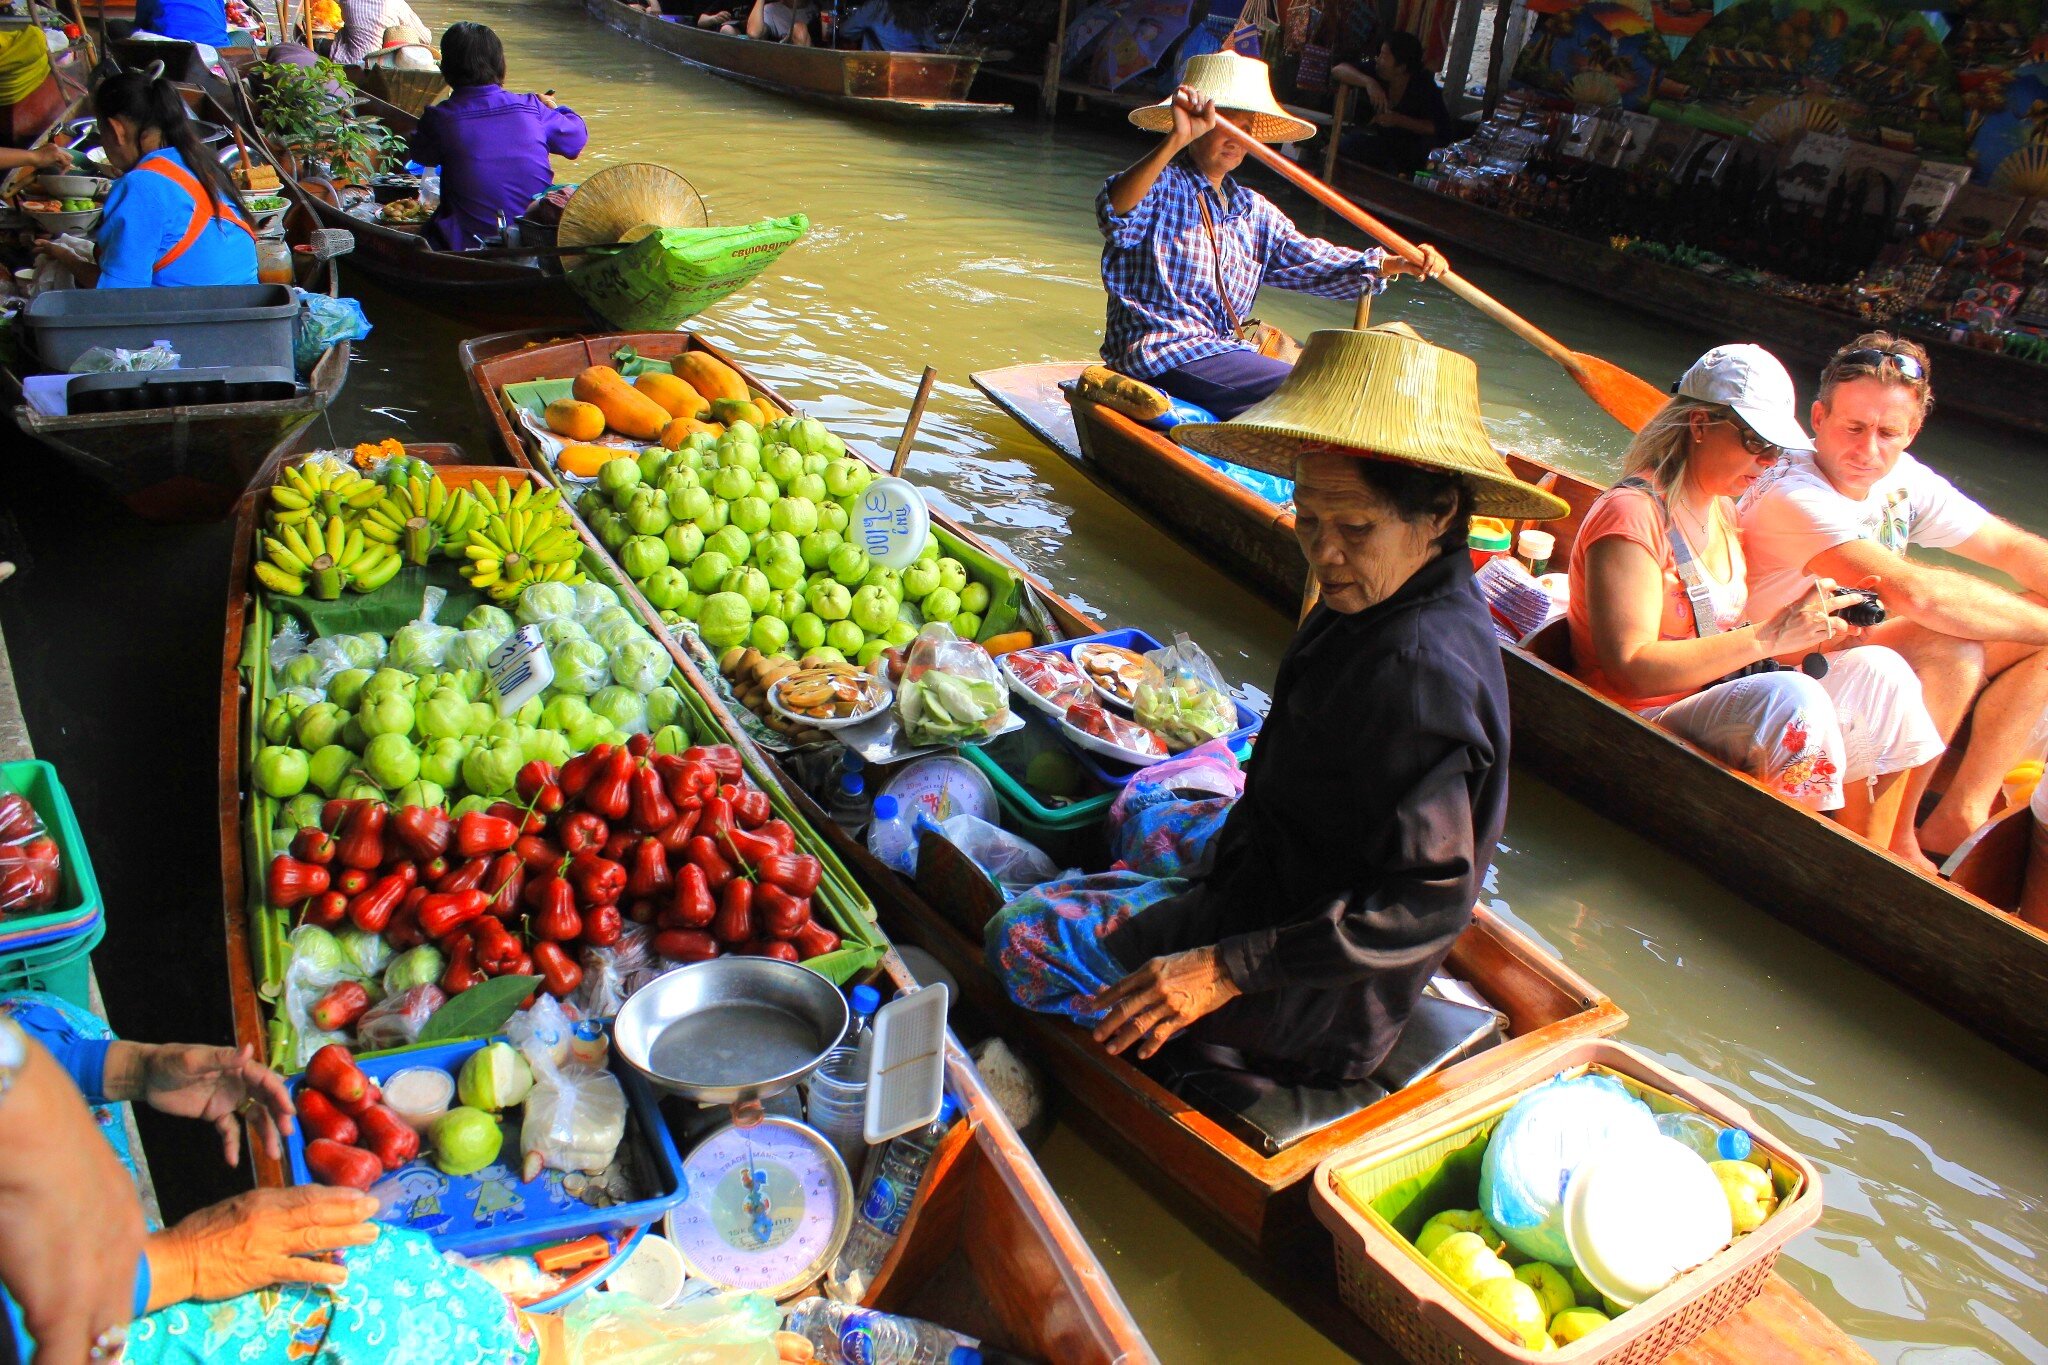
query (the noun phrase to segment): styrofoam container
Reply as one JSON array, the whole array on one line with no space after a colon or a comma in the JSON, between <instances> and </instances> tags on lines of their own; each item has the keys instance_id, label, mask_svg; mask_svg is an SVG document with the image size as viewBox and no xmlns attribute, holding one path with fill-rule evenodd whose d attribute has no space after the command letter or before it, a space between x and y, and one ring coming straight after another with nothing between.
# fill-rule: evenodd
<instances>
[{"instance_id":1,"label":"styrofoam container","mask_svg":"<svg viewBox=\"0 0 2048 1365\"><path fill-rule=\"evenodd\" d=\"M1563 1212L1565 1234L1574 1262L1599 1292L1627 1307L1641 1303L1728 1244L1734 1233L1728 1200L1706 1162L1696 1152L1665 1136L1622 1143L1594 1157L1574 1173L1566 1189Z\"/></svg>"},{"instance_id":2,"label":"styrofoam container","mask_svg":"<svg viewBox=\"0 0 2048 1365\"><path fill-rule=\"evenodd\" d=\"M667 1307L681 1293L687 1276L683 1258L673 1244L660 1234L648 1233L612 1271L602 1286L608 1292L624 1292L656 1307Z\"/></svg>"}]
</instances>

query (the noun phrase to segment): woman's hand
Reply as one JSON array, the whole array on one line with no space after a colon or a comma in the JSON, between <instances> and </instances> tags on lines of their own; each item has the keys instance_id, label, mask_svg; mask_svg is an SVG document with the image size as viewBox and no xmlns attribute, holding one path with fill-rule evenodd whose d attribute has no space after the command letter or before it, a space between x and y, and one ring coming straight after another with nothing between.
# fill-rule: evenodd
<instances>
[{"instance_id":1,"label":"woman's hand","mask_svg":"<svg viewBox=\"0 0 2048 1365\"><path fill-rule=\"evenodd\" d=\"M1824 646L1836 639L1858 633L1857 629L1833 613L1863 601L1857 594L1838 592L1833 580L1818 577L1808 591L1757 628L1757 637L1767 657L1776 657Z\"/></svg>"},{"instance_id":2,"label":"woman's hand","mask_svg":"<svg viewBox=\"0 0 2048 1365\"><path fill-rule=\"evenodd\" d=\"M1242 993L1225 968L1218 948L1208 947L1155 958L1096 995L1090 1002L1091 1009L1107 1010L1092 1035L1112 1056L1123 1052L1133 1044L1139 1044L1138 1059L1153 1057L1170 1038Z\"/></svg>"},{"instance_id":3,"label":"woman's hand","mask_svg":"<svg viewBox=\"0 0 2048 1365\"><path fill-rule=\"evenodd\" d=\"M212 1123L221 1135L225 1159L231 1167L240 1164L241 1122L246 1119L253 1136L274 1159L282 1156L281 1132L290 1132L294 1111L281 1076L256 1060L252 1046L236 1049L198 1045L119 1043L108 1055L106 1087L109 1098L142 1101L162 1113Z\"/></svg>"},{"instance_id":4,"label":"woman's hand","mask_svg":"<svg viewBox=\"0 0 2048 1365\"><path fill-rule=\"evenodd\" d=\"M65 144L53 137L41 146L32 150L33 164L43 170L63 171L70 166L71 160L69 151Z\"/></svg>"},{"instance_id":5,"label":"woman's hand","mask_svg":"<svg viewBox=\"0 0 2048 1365\"><path fill-rule=\"evenodd\" d=\"M38 239L34 245L34 252L39 257L53 260L74 270L91 269L95 263L83 254L52 239Z\"/></svg>"},{"instance_id":6,"label":"woman's hand","mask_svg":"<svg viewBox=\"0 0 2048 1365\"><path fill-rule=\"evenodd\" d=\"M553 95L551 91L537 94L536 98L547 107L551 109L559 108L559 102Z\"/></svg>"},{"instance_id":7,"label":"woman's hand","mask_svg":"<svg viewBox=\"0 0 2048 1365\"><path fill-rule=\"evenodd\" d=\"M1424 259L1418 263L1390 252L1386 255L1382 267L1382 273L1389 276L1404 275L1414 275L1428 281L1448 271L1448 261L1430 244L1418 244L1417 249Z\"/></svg>"},{"instance_id":8,"label":"woman's hand","mask_svg":"<svg viewBox=\"0 0 2048 1365\"><path fill-rule=\"evenodd\" d=\"M377 1200L360 1192L317 1186L298 1186L284 1189L259 1189L198 1211L171 1228L152 1236L148 1245L152 1273L151 1310L189 1300L215 1301L290 1282L338 1286L346 1280L346 1269L326 1254L375 1242L379 1230L370 1220L379 1208Z\"/></svg>"},{"instance_id":9,"label":"woman's hand","mask_svg":"<svg viewBox=\"0 0 2048 1365\"><path fill-rule=\"evenodd\" d=\"M1176 91L1171 107L1173 126L1169 137L1177 149L1188 146L1213 130L1217 125L1217 115L1213 98L1201 94L1190 87L1182 86Z\"/></svg>"}]
</instances>

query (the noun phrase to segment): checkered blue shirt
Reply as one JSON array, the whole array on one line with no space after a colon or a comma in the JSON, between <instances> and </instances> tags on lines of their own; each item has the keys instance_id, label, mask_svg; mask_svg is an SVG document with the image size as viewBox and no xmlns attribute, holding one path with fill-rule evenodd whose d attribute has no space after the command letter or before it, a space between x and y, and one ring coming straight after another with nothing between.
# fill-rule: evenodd
<instances>
[{"instance_id":1,"label":"checkered blue shirt","mask_svg":"<svg viewBox=\"0 0 2048 1365\"><path fill-rule=\"evenodd\" d=\"M1202 175L1177 161L1168 164L1144 199L1126 216L1112 211L1107 182L1096 200L1098 223L1106 241L1100 266L1109 301L1102 357L1110 368L1147 380L1189 362L1244 348L1231 334L1229 314L1216 294L1216 253L1201 217L1201 196L1207 194L1222 255L1221 276L1238 321L1253 318L1257 294L1263 285L1335 298L1353 298L1385 289L1382 250L1357 251L1305 235L1269 200L1226 176L1219 196Z\"/></svg>"}]
</instances>

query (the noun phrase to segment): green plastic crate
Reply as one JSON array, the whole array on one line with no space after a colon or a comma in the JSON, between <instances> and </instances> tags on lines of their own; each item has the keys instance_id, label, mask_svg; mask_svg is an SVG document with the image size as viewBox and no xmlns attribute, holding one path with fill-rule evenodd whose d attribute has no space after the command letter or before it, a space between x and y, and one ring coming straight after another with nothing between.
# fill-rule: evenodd
<instances>
[{"instance_id":1,"label":"green plastic crate","mask_svg":"<svg viewBox=\"0 0 2048 1365\"><path fill-rule=\"evenodd\" d=\"M0 934L17 941L47 929L81 921L102 910L99 889L75 813L53 765L38 759L0 764L0 788L27 797L58 847L60 860L60 886L58 900L52 908L34 915L0 916Z\"/></svg>"},{"instance_id":2,"label":"green plastic crate","mask_svg":"<svg viewBox=\"0 0 2048 1365\"><path fill-rule=\"evenodd\" d=\"M1002 809L1004 827L1037 845L1061 866L1099 867L1107 856L1103 841L1104 820L1118 793L1094 779L1074 757L1071 749L1041 713L1020 708L1025 726L981 745L963 745L959 751L991 781ZM1081 782L1082 795L1070 804L1055 807L1044 804L1019 781L1037 753L1056 751L1072 762Z\"/></svg>"},{"instance_id":3,"label":"green plastic crate","mask_svg":"<svg viewBox=\"0 0 2048 1365\"><path fill-rule=\"evenodd\" d=\"M75 937L15 954L0 954L0 995L27 991L42 991L57 995L82 1009L89 1009L91 954L105 936L104 919L95 919L89 931Z\"/></svg>"}]
</instances>

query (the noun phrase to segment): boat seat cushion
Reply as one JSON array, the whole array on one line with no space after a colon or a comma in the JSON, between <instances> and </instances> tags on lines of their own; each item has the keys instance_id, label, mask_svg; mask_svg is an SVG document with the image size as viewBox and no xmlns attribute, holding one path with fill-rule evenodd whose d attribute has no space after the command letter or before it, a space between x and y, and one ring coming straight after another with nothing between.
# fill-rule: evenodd
<instances>
[{"instance_id":1,"label":"boat seat cushion","mask_svg":"<svg viewBox=\"0 0 2048 1365\"><path fill-rule=\"evenodd\" d=\"M1396 1045L1370 1079L1337 1087L1286 1085L1252 1072L1209 1065L1190 1050L1168 1049L1148 1068L1163 1084L1257 1150L1271 1156L1465 1057L1496 1045L1504 1039L1501 1016L1492 1011L1426 994L1419 1001Z\"/></svg>"}]
</instances>

